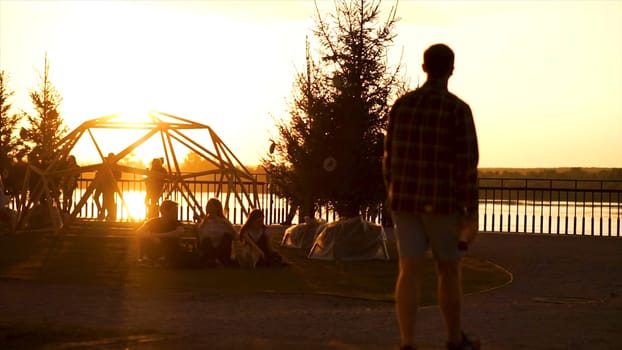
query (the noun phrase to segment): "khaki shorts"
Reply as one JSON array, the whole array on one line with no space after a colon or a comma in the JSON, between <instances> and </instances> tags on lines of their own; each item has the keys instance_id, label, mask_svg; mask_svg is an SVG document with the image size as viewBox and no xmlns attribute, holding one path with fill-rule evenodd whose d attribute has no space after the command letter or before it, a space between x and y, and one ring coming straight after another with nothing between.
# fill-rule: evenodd
<instances>
[{"instance_id":1,"label":"khaki shorts","mask_svg":"<svg viewBox=\"0 0 622 350\"><path fill-rule=\"evenodd\" d=\"M398 250L400 257L421 257L425 255L426 251L430 248L436 259L440 261L456 261L463 255L458 248L459 215L455 214L434 214L414 213L402 211L392 211L392 217L394 224L394 230L398 245Z\"/></svg>"}]
</instances>

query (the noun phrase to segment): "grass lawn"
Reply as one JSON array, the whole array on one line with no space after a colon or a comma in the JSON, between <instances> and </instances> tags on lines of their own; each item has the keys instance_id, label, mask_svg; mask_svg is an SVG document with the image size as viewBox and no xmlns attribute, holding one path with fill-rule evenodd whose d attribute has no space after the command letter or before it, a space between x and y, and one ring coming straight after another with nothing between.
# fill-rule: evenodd
<instances>
[{"instance_id":1,"label":"grass lawn","mask_svg":"<svg viewBox=\"0 0 622 350\"><path fill-rule=\"evenodd\" d=\"M130 230L122 234L109 235L106 227L100 224L76 227L65 235L49 235L27 233L0 236L0 278L11 278L47 282L106 285L115 287L180 288L199 290L203 293L259 293L257 292L323 294L392 302L397 269L395 242L389 241L388 246L391 259L387 261L382 260L354 262L309 260L306 256L308 252L298 249L279 247L282 229L274 229L274 245L292 266L282 268L258 268L253 270L236 268L172 269L140 266L136 262L138 241ZM463 262L464 293L471 293L490 288L506 283L510 278L505 272L483 259L468 255ZM435 265L430 257L427 262L422 303L426 304L435 303L436 285Z\"/></svg>"},{"instance_id":2,"label":"grass lawn","mask_svg":"<svg viewBox=\"0 0 622 350\"><path fill-rule=\"evenodd\" d=\"M147 267L136 264L138 241L130 229L111 228L99 223L75 226L65 235L26 233L11 235L0 235L0 279L12 279L85 285L101 285L123 288L133 287L148 288L177 288L205 294L289 293L308 294L322 294L391 302L397 273L396 247L393 241L387 242L391 260L354 262L309 260L306 251L279 247L283 228L274 228L273 243L291 266L280 268L258 268L253 270L236 268L171 269L159 267ZM125 332L114 330L90 329L69 325L19 323L0 319L0 343L11 348L38 349L47 344L74 342L78 346L104 340L117 344L138 337L148 338L163 336L154 331L140 330ZM501 285L509 281L509 276L495 265L475 256L467 256L463 263L464 293L471 293ZM425 270L425 278L422 304L436 303L436 277L434 262L429 257Z\"/></svg>"}]
</instances>

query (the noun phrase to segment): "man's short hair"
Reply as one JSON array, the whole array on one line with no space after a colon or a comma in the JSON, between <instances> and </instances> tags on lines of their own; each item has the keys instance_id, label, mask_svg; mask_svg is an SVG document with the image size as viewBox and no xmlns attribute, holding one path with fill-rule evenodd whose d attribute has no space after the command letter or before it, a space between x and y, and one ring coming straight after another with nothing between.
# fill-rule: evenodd
<instances>
[{"instance_id":1,"label":"man's short hair","mask_svg":"<svg viewBox=\"0 0 622 350\"><path fill-rule=\"evenodd\" d=\"M436 44L429 47L424 53L424 66L429 76L436 77L442 77L452 72L454 64L454 53L446 44Z\"/></svg>"},{"instance_id":2,"label":"man's short hair","mask_svg":"<svg viewBox=\"0 0 622 350\"><path fill-rule=\"evenodd\" d=\"M159 207L160 213L162 213L172 208L177 208L179 204L171 200L164 200L160 205L160 209Z\"/></svg>"}]
</instances>

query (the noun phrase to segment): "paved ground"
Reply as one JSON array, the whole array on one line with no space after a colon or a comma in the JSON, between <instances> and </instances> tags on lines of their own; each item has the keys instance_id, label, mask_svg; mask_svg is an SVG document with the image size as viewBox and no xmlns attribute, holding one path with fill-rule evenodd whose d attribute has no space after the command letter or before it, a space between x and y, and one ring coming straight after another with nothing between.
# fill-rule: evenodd
<instances>
[{"instance_id":1,"label":"paved ground","mask_svg":"<svg viewBox=\"0 0 622 350\"><path fill-rule=\"evenodd\" d=\"M502 234L482 235L472 253L487 257L512 272L514 277L513 284L491 292L468 296L465 300L465 316L470 322L470 328L482 337L487 349L622 349L622 238L604 238L514 235Z\"/></svg>"},{"instance_id":2,"label":"paved ground","mask_svg":"<svg viewBox=\"0 0 622 350\"><path fill-rule=\"evenodd\" d=\"M89 344L87 348L112 349L397 349L398 333L392 304L321 296L255 295L242 298L228 295L209 298L182 291L169 290L151 291L138 288L116 289L97 287L40 284L16 281L0 281L0 320L7 319L75 324L87 326L141 330L157 330L165 335L139 337L122 341L111 339ZM622 349L622 238L603 238L514 234L481 234L471 252L503 266L515 277L511 284L491 291L465 296L466 329L479 335L486 349ZM424 349L441 349L445 337L437 306L420 308L418 338ZM85 348L80 344L65 344L63 348Z\"/></svg>"}]
</instances>

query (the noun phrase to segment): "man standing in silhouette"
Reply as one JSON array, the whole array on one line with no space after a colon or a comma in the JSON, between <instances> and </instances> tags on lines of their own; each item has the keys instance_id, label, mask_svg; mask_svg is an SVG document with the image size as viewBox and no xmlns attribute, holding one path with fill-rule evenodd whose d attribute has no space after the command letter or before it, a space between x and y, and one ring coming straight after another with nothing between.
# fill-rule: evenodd
<instances>
[{"instance_id":1,"label":"man standing in silhouette","mask_svg":"<svg viewBox=\"0 0 622 350\"><path fill-rule=\"evenodd\" d=\"M479 349L479 341L468 338L462 330L461 317L461 306L462 294L460 258L477 231L478 223L478 203L477 180L478 149L476 133L470 106L448 91L447 85L454 68L454 52L445 44L436 44L427 49L424 54L423 70L427 73L427 81L423 86L402 96L391 109L386 137L383 167L387 196L387 204L391 211L399 252L399 273L396 285L396 309L400 332L402 349L414 349L416 315L421 292L425 253L429 247L433 253L437 264L438 278L438 300L448 334L447 349Z\"/></svg>"},{"instance_id":2,"label":"man standing in silhouette","mask_svg":"<svg viewBox=\"0 0 622 350\"><path fill-rule=\"evenodd\" d=\"M103 203L100 209L99 218L108 220L109 221L116 221L116 210L117 208L115 198L115 194L117 190L117 181L121 180L122 173L118 168L114 159L115 155L114 153L109 153L107 157L103 160L102 168L96 172L95 178L96 184L96 188L94 196L96 201L99 201L99 196L103 197Z\"/></svg>"},{"instance_id":3,"label":"man standing in silhouette","mask_svg":"<svg viewBox=\"0 0 622 350\"><path fill-rule=\"evenodd\" d=\"M158 202L163 192L165 183L166 182L167 172L163 165L163 158L154 158L151 163L148 175L145 179L146 193L145 201L147 212L147 217L152 218L157 217L158 207Z\"/></svg>"}]
</instances>

